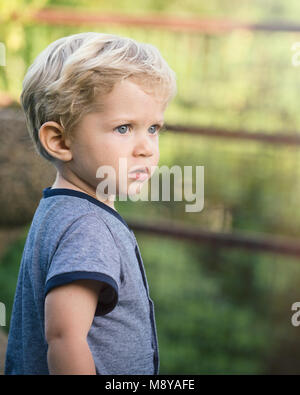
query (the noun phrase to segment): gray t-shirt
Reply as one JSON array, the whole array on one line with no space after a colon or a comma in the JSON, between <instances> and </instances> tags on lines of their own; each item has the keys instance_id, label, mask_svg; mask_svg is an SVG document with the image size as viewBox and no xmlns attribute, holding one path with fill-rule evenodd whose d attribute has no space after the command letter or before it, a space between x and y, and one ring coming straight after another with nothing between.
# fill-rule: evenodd
<instances>
[{"instance_id":1,"label":"gray t-shirt","mask_svg":"<svg viewBox=\"0 0 300 395\"><path fill-rule=\"evenodd\" d=\"M47 363L47 345L44 328L44 303L46 294L55 287L80 279L91 279L105 282L108 286L100 295L95 315L87 339L95 364L97 374L126 374L131 375L158 374L159 368L158 346L153 303L149 295L149 289L139 248L134 234L120 214L110 207L85 193L69 189L48 187L43 190L43 196L33 218L24 248L15 296L8 340L5 369L5 374L49 374Z\"/></svg>"}]
</instances>

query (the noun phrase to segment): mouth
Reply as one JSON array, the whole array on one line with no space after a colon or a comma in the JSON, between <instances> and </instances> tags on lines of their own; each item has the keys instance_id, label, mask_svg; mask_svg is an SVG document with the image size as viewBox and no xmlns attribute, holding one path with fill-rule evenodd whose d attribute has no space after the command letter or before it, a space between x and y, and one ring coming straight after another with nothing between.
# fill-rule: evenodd
<instances>
[{"instance_id":1,"label":"mouth","mask_svg":"<svg viewBox=\"0 0 300 395\"><path fill-rule=\"evenodd\" d=\"M129 171L128 177L137 180L142 181L146 180L149 176L149 169L146 167L139 167L141 168L136 168L136 169L130 172Z\"/></svg>"}]
</instances>

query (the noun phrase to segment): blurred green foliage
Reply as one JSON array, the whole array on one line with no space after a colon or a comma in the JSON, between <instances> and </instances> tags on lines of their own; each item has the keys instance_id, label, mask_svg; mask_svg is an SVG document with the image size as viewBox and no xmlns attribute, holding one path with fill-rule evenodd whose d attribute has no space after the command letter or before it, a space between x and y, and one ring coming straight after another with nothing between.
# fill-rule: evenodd
<instances>
[{"instance_id":1,"label":"blurred green foliage","mask_svg":"<svg viewBox=\"0 0 300 395\"><path fill-rule=\"evenodd\" d=\"M299 68L291 66L292 44L300 39L300 33L278 33L254 32L238 30L224 35L181 34L162 30L96 25L73 27L40 25L29 21L28 16L33 10L48 6L59 6L94 12L113 12L144 15L150 14L213 18L225 18L249 22L268 22L276 20L294 22L299 10L299 1L240 0L200 2L195 0L180 0L102 1L49 0L21 1L9 1L10 7L0 5L0 40L7 45L7 67L0 67L0 90L8 92L17 100L19 96L24 73L40 51L57 38L82 31L99 31L125 35L157 46L178 76L178 95L167 110L165 119L167 123L193 124L272 133L279 131L292 133L299 130L298 91L300 80ZM297 260L268 254L218 248L137 233L137 237L142 251L152 297L155 301L162 374L197 373L297 373L300 369L300 342L297 329L291 325L291 305L299 299L300 266ZM205 209L198 213L185 213L185 202L117 202L118 211L127 219L148 220L173 219L201 228L217 232L244 232L281 235L297 238L300 234L300 219L298 207L300 184L299 151L297 147L275 146L259 143L197 137L162 131L160 138L160 165L203 165L205 169ZM11 246L0 262L0 300L7 304L10 317L16 279L25 238ZM19 10L25 3L27 12L17 22L11 18L12 13Z\"/></svg>"},{"instance_id":2,"label":"blurred green foliage","mask_svg":"<svg viewBox=\"0 0 300 395\"><path fill-rule=\"evenodd\" d=\"M7 332L9 328L9 324L13 306L13 299L17 282L17 278L23 250L29 226L24 228L24 236L19 239L15 242L11 244L1 256L0 263L0 301L5 304L6 308L7 320L7 324L3 329Z\"/></svg>"}]
</instances>

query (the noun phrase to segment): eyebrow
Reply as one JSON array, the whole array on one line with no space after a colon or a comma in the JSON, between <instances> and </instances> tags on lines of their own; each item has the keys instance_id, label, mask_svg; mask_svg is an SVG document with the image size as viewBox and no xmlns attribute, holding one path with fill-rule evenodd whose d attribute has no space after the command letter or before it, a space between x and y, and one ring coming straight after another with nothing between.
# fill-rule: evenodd
<instances>
[{"instance_id":1,"label":"eyebrow","mask_svg":"<svg viewBox=\"0 0 300 395\"><path fill-rule=\"evenodd\" d=\"M130 124L134 124L137 123L133 120L131 120L124 118L118 118L120 119L115 119L110 122L115 123L119 123ZM164 120L154 121L153 125L154 124L159 124L160 126L164 126Z\"/></svg>"}]
</instances>

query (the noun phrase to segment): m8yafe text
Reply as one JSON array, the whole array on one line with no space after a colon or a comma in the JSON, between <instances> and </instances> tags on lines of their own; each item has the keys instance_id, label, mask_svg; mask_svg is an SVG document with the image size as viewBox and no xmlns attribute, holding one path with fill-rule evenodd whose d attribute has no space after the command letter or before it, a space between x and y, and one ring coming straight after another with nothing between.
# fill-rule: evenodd
<instances>
[{"instance_id":1,"label":"m8yafe text","mask_svg":"<svg viewBox=\"0 0 300 395\"><path fill-rule=\"evenodd\" d=\"M168 376L168 378L158 378L151 376L138 376L138 380L130 380L127 375L125 380L124 376L122 378L107 380L106 379L104 388L107 390L118 390L134 392L142 392L146 390L150 391L165 390L195 390L195 380L193 379L173 378L172 376Z\"/></svg>"}]
</instances>

